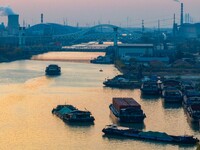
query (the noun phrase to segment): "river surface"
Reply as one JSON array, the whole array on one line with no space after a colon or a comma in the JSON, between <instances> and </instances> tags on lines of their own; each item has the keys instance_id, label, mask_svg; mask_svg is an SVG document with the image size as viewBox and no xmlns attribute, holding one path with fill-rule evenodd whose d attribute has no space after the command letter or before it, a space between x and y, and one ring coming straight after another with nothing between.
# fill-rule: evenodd
<instances>
[{"instance_id":1,"label":"river surface","mask_svg":"<svg viewBox=\"0 0 200 150\"><path fill-rule=\"evenodd\" d=\"M62 61L45 60L45 55L37 59L33 60L16 61L9 63L1 63L0 66L0 139L0 149L4 150L11 149L24 150L22 149L39 150L44 149L53 150L57 149L64 150L133 150L174 150L183 149L185 150L196 149L196 146L189 146L168 144L150 141L145 141L129 139L105 137L101 130L107 125L114 123L125 126L131 126L140 129L165 132L176 135L182 135L186 134L193 135L200 138L199 125L191 124L181 105L168 105L163 102L162 98L156 97L142 97L139 89L127 90L114 89L103 87L102 83L107 77L111 78L119 74L118 70L112 65L102 65L90 64L86 59L99 55L99 53L65 53L53 53L53 60L58 60L60 57ZM112 97L132 97L140 103L147 117L143 124L121 124L117 122L114 117L110 114L109 105L112 101ZM86 109L92 112L95 118L95 124L89 126L65 124L64 122L52 114L51 110L59 104L71 104L82 110ZM45 67L52 63L56 63L62 68L62 72L61 76L49 78L44 75ZM98 71L102 68L103 72Z\"/></svg>"}]
</instances>

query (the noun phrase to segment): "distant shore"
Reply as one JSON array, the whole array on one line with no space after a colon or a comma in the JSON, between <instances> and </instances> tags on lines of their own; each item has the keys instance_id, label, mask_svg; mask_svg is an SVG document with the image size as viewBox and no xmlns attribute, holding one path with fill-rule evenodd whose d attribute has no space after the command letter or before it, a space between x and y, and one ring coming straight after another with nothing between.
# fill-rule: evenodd
<instances>
[{"instance_id":1,"label":"distant shore","mask_svg":"<svg viewBox=\"0 0 200 150\"><path fill-rule=\"evenodd\" d=\"M2 47L4 48L0 48L0 63L6 62L10 62L18 60L23 60L30 59L35 55L42 54L53 50L40 50L42 51L38 50L29 50L16 47Z\"/></svg>"}]
</instances>

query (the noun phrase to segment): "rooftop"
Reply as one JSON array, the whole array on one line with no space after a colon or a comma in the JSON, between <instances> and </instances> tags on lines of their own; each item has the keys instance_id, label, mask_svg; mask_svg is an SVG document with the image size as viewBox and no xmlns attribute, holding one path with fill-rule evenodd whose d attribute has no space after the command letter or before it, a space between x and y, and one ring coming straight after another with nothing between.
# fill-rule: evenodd
<instances>
[{"instance_id":1,"label":"rooftop","mask_svg":"<svg viewBox=\"0 0 200 150\"><path fill-rule=\"evenodd\" d=\"M124 47L122 48L129 47L153 47L155 45L151 44L120 44L117 46L121 48Z\"/></svg>"}]
</instances>

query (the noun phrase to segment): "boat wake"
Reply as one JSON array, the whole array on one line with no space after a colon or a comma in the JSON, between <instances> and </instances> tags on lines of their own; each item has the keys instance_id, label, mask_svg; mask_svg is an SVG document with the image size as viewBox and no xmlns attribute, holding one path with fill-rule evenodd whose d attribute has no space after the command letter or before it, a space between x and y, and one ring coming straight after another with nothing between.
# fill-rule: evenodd
<instances>
[{"instance_id":1,"label":"boat wake","mask_svg":"<svg viewBox=\"0 0 200 150\"><path fill-rule=\"evenodd\" d=\"M30 90L34 89L38 89L38 88L46 86L52 82L54 80L52 78L48 78L44 76L43 77L39 77L30 79L26 81L23 85L24 88L27 89L32 89Z\"/></svg>"}]
</instances>

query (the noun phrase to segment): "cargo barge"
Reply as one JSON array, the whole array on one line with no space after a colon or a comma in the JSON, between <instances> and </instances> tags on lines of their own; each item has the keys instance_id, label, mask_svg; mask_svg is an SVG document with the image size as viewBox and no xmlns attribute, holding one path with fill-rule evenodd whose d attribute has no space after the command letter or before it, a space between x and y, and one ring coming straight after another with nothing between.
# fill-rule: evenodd
<instances>
[{"instance_id":1,"label":"cargo barge","mask_svg":"<svg viewBox=\"0 0 200 150\"><path fill-rule=\"evenodd\" d=\"M200 104L200 92L196 90L190 90L186 91L184 96L183 97L183 104L184 108L188 108L186 107L196 104Z\"/></svg>"},{"instance_id":2,"label":"cargo barge","mask_svg":"<svg viewBox=\"0 0 200 150\"><path fill-rule=\"evenodd\" d=\"M50 64L50 65L46 67L45 74L49 76L56 76L61 74L61 69L58 65L54 64Z\"/></svg>"},{"instance_id":3,"label":"cargo barge","mask_svg":"<svg viewBox=\"0 0 200 150\"><path fill-rule=\"evenodd\" d=\"M92 112L87 111L83 111L79 110L75 107L71 105L58 105L57 107L52 110L52 113L59 117L61 119L65 122L81 122L79 123L86 122L93 123L95 119L94 118L91 113Z\"/></svg>"},{"instance_id":4,"label":"cargo barge","mask_svg":"<svg viewBox=\"0 0 200 150\"><path fill-rule=\"evenodd\" d=\"M165 87L162 92L162 97L163 97L165 102L182 102L183 98L183 94L182 93L179 89L172 87Z\"/></svg>"},{"instance_id":5,"label":"cargo barge","mask_svg":"<svg viewBox=\"0 0 200 150\"><path fill-rule=\"evenodd\" d=\"M132 98L113 98L112 102L113 102L109 107L111 111L117 119L121 122L136 122L140 123L143 122L146 117L146 115L144 114L140 104Z\"/></svg>"},{"instance_id":6,"label":"cargo barge","mask_svg":"<svg viewBox=\"0 0 200 150\"><path fill-rule=\"evenodd\" d=\"M195 104L188 106L186 109L186 111L192 122L198 122L200 119L200 104Z\"/></svg>"},{"instance_id":7,"label":"cargo barge","mask_svg":"<svg viewBox=\"0 0 200 150\"><path fill-rule=\"evenodd\" d=\"M194 136L183 135L180 136L170 135L164 132L147 131L143 131L139 130L133 128L119 127L115 125L108 125L101 131L105 133L105 135L119 136L131 138L137 139L148 140L163 142L171 143L184 144L196 144L200 141L198 139L193 137Z\"/></svg>"},{"instance_id":8,"label":"cargo barge","mask_svg":"<svg viewBox=\"0 0 200 150\"><path fill-rule=\"evenodd\" d=\"M130 81L129 79L121 78L116 78L112 79L108 79L102 83L107 87L116 88L123 88L121 89L125 88L123 89L127 88L127 89L131 88L135 88L135 81Z\"/></svg>"},{"instance_id":9,"label":"cargo barge","mask_svg":"<svg viewBox=\"0 0 200 150\"><path fill-rule=\"evenodd\" d=\"M154 81L147 81L143 82L140 89L142 94L147 95L159 95L161 91L161 89L158 83Z\"/></svg>"}]
</instances>

